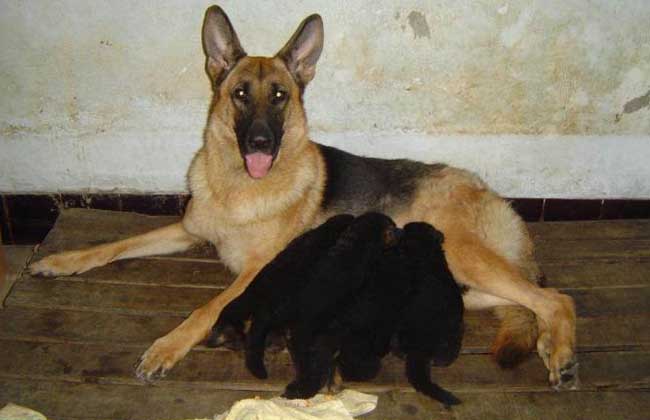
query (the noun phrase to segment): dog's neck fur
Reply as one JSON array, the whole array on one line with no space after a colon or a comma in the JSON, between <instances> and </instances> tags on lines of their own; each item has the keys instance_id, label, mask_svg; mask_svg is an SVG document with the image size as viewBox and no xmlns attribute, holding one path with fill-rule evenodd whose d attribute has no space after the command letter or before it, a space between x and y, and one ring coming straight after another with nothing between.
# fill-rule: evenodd
<instances>
[{"instance_id":1,"label":"dog's neck fur","mask_svg":"<svg viewBox=\"0 0 650 420\"><path fill-rule=\"evenodd\" d=\"M206 129L204 145L197 154L190 168L189 177L190 188L194 196L209 196L215 209L226 213L234 223L243 224L250 221L271 218L300 201L307 198L309 190L317 191L325 186L318 183L326 178L320 175L325 168L317 146L305 137L292 148L281 148L279 155L267 176L261 179L253 179L246 172L243 161L238 152L234 153L218 152L225 147L238 148L233 133L228 133L216 119L216 115L211 117Z\"/></svg>"}]
</instances>

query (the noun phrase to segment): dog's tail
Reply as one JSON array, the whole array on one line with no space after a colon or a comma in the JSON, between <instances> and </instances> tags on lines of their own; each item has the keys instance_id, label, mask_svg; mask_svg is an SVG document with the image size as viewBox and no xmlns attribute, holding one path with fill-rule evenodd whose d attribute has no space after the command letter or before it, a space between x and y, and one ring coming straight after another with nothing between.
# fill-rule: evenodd
<instances>
[{"instance_id":1,"label":"dog's tail","mask_svg":"<svg viewBox=\"0 0 650 420\"><path fill-rule=\"evenodd\" d=\"M422 352L412 351L407 353L406 366L406 372L409 383L415 388L415 390L441 402L447 407L458 404L461 402L458 398L438 385L432 382L430 376L430 370L431 360L429 356Z\"/></svg>"},{"instance_id":2,"label":"dog's tail","mask_svg":"<svg viewBox=\"0 0 650 420\"><path fill-rule=\"evenodd\" d=\"M505 306L495 308L495 313L501 321L500 327L495 340L492 346L492 353L497 363L503 368L513 368L523 361L535 347L538 335L538 329L535 314L527 308L520 306Z\"/></svg>"}]
</instances>

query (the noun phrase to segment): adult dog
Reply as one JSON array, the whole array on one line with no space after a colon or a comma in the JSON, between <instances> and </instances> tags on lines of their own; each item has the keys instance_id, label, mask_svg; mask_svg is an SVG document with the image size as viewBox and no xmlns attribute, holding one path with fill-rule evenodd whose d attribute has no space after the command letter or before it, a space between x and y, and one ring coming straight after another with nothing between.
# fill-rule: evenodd
<instances>
[{"instance_id":1,"label":"adult dog","mask_svg":"<svg viewBox=\"0 0 650 420\"><path fill-rule=\"evenodd\" d=\"M47 257L31 265L31 273L46 275L73 275L116 260L182 251L201 241L213 242L225 264L238 276L226 290L198 309L170 333L156 340L142 356L136 375L149 380L173 367L193 346L205 338L226 304L242 293L262 267L298 235L336 213L358 214L371 210L387 213L400 225L413 221L428 221L445 233L444 246L450 269L458 281L470 289L463 297L467 310L495 307L502 321L493 349L498 363L509 366L536 346L547 367L551 384L557 387L573 386L577 371L575 356L575 309L571 298L556 291L538 287L539 270L534 260L532 243L524 224L511 207L474 174L457 168L400 160L384 160L359 157L310 141L302 99L305 87L313 78L324 40L322 20L317 14L307 17L284 47L273 57L247 57L225 12L215 5L206 11L203 29L203 45L207 57L206 68L212 82L214 93L202 148L198 151L188 172L192 197L181 222L139 236L78 251L71 251Z\"/></svg>"}]
</instances>

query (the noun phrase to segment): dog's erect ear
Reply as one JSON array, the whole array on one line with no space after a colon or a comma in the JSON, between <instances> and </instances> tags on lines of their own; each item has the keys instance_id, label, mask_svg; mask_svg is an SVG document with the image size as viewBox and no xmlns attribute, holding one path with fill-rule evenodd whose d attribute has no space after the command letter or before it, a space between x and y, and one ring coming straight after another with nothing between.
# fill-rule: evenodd
<instances>
[{"instance_id":1,"label":"dog's erect ear","mask_svg":"<svg viewBox=\"0 0 650 420\"><path fill-rule=\"evenodd\" d=\"M300 25L286 45L275 55L284 61L298 84L303 87L314 78L316 64L321 54L323 48L324 34L323 23L321 17L317 14L313 14L306 18Z\"/></svg>"},{"instance_id":2,"label":"dog's erect ear","mask_svg":"<svg viewBox=\"0 0 650 420\"><path fill-rule=\"evenodd\" d=\"M246 53L240 44L239 40L229 19L225 13L220 7L215 5L208 8L206 12L203 27L203 44L207 59L207 71L214 84L220 82L236 63L240 59L246 55Z\"/></svg>"}]
</instances>

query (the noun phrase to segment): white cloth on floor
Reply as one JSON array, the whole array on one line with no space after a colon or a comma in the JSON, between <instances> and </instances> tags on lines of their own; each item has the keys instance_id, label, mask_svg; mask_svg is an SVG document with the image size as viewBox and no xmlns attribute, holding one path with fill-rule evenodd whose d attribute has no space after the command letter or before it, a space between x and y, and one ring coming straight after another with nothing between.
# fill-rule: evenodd
<instances>
[{"instance_id":1,"label":"white cloth on floor","mask_svg":"<svg viewBox=\"0 0 650 420\"><path fill-rule=\"evenodd\" d=\"M12 403L9 403L0 410L0 420L47 420L45 416L40 413L22 406L17 405Z\"/></svg>"},{"instance_id":2,"label":"white cloth on floor","mask_svg":"<svg viewBox=\"0 0 650 420\"><path fill-rule=\"evenodd\" d=\"M239 401L233 405L229 411L215 416L213 420L351 420L355 417L370 412L376 408L378 397L347 389L335 395L327 395L319 394L308 400L289 400L279 397L268 400L254 398Z\"/></svg>"}]
</instances>

